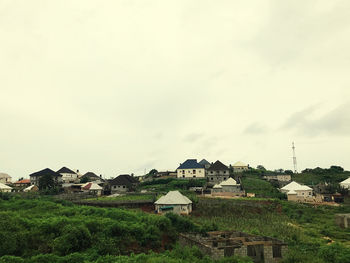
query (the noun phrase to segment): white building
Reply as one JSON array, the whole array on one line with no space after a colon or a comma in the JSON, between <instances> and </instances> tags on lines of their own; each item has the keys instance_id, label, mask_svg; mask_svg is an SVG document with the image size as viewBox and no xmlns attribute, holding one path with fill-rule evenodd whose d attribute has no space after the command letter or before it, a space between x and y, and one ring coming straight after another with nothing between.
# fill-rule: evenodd
<instances>
[{"instance_id":1,"label":"white building","mask_svg":"<svg viewBox=\"0 0 350 263\"><path fill-rule=\"evenodd\" d=\"M290 191L294 191L292 193L293 195L295 191L297 196L298 197L312 197L313 195L313 189L305 185L302 185L298 183L293 181L280 189L281 191L282 192L287 194L287 196Z\"/></svg>"},{"instance_id":2,"label":"white building","mask_svg":"<svg viewBox=\"0 0 350 263\"><path fill-rule=\"evenodd\" d=\"M62 175L62 182L65 183L78 183L79 181L79 175L75 172L71 170L66 167L62 167L61 169L56 172Z\"/></svg>"},{"instance_id":3,"label":"white building","mask_svg":"<svg viewBox=\"0 0 350 263\"><path fill-rule=\"evenodd\" d=\"M239 161L232 165L233 168L233 172L237 173L245 171L249 169L249 166L246 164L240 161Z\"/></svg>"},{"instance_id":4,"label":"white building","mask_svg":"<svg viewBox=\"0 0 350 263\"><path fill-rule=\"evenodd\" d=\"M12 188L2 183L0 183L0 192L11 192L12 190Z\"/></svg>"},{"instance_id":5,"label":"white building","mask_svg":"<svg viewBox=\"0 0 350 263\"><path fill-rule=\"evenodd\" d=\"M205 178L205 170L204 166L198 163L197 160L198 159L188 159L177 168L177 178Z\"/></svg>"},{"instance_id":6,"label":"white building","mask_svg":"<svg viewBox=\"0 0 350 263\"><path fill-rule=\"evenodd\" d=\"M341 182L340 181L340 186L346 189L350 189L350 176L349 178Z\"/></svg>"},{"instance_id":7,"label":"white building","mask_svg":"<svg viewBox=\"0 0 350 263\"><path fill-rule=\"evenodd\" d=\"M10 184L11 182L11 178L12 180L11 176L7 175L9 174L4 173L0 173L0 183L5 184Z\"/></svg>"},{"instance_id":8,"label":"white building","mask_svg":"<svg viewBox=\"0 0 350 263\"><path fill-rule=\"evenodd\" d=\"M163 196L157 200L154 204L155 204L155 209L157 213L163 213L172 212L178 214L188 214L192 212L192 201L178 191L170 191L164 196Z\"/></svg>"}]
</instances>

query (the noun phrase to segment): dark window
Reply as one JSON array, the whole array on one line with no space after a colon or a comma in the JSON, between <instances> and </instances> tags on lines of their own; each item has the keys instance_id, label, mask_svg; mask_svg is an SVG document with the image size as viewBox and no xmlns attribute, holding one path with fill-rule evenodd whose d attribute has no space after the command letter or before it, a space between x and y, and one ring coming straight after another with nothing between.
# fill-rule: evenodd
<instances>
[{"instance_id":1,"label":"dark window","mask_svg":"<svg viewBox=\"0 0 350 263\"><path fill-rule=\"evenodd\" d=\"M183 175L183 178L185 178L185 175Z\"/></svg>"},{"instance_id":2,"label":"dark window","mask_svg":"<svg viewBox=\"0 0 350 263\"><path fill-rule=\"evenodd\" d=\"M226 177L224 177L224 180L226 180Z\"/></svg>"},{"instance_id":3,"label":"dark window","mask_svg":"<svg viewBox=\"0 0 350 263\"><path fill-rule=\"evenodd\" d=\"M193 179L194 178L197 176L193 175Z\"/></svg>"},{"instance_id":4,"label":"dark window","mask_svg":"<svg viewBox=\"0 0 350 263\"><path fill-rule=\"evenodd\" d=\"M210 179L213 180L213 177Z\"/></svg>"},{"instance_id":5,"label":"dark window","mask_svg":"<svg viewBox=\"0 0 350 263\"><path fill-rule=\"evenodd\" d=\"M193 170L193 174L196 174L196 170Z\"/></svg>"},{"instance_id":6,"label":"dark window","mask_svg":"<svg viewBox=\"0 0 350 263\"><path fill-rule=\"evenodd\" d=\"M218 247L218 242L214 241L213 243L213 247Z\"/></svg>"},{"instance_id":7,"label":"dark window","mask_svg":"<svg viewBox=\"0 0 350 263\"><path fill-rule=\"evenodd\" d=\"M273 258L280 258L282 257L281 252L281 246L279 245L274 245L272 246L273 252Z\"/></svg>"},{"instance_id":8,"label":"dark window","mask_svg":"<svg viewBox=\"0 0 350 263\"><path fill-rule=\"evenodd\" d=\"M213 171L209 172L212 174L213 174Z\"/></svg>"},{"instance_id":9,"label":"dark window","mask_svg":"<svg viewBox=\"0 0 350 263\"><path fill-rule=\"evenodd\" d=\"M125 186L123 184L123 188L125 188Z\"/></svg>"},{"instance_id":10,"label":"dark window","mask_svg":"<svg viewBox=\"0 0 350 263\"><path fill-rule=\"evenodd\" d=\"M255 257L256 255L255 247L251 245L248 245L247 248L247 256L251 257Z\"/></svg>"},{"instance_id":11,"label":"dark window","mask_svg":"<svg viewBox=\"0 0 350 263\"><path fill-rule=\"evenodd\" d=\"M226 171L222 172L225 174L226 174Z\"/></svg>"},{"instance_id":12,"label":"dark window","mask_svg":"<svg viewBox=\"0 0 350 263\"><path fill-rule=\"evenodd\" d=\"M185 174L185 170L182 170L182 173Z\"/></svg>"}]
</instances>

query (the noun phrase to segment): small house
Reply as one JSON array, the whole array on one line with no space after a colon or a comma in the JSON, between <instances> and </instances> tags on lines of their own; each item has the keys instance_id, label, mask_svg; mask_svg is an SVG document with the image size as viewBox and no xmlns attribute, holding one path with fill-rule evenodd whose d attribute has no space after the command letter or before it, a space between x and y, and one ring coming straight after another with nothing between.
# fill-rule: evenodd
<instances>
[{"instance_id":1,"label":"small house","mask_svg":"<svg viewBox=\"0 0 350 263\"><path fill-rule=\"evenodd\" d=\"M100 184L104 183L104 181L106 180L102 179L102 175L99 176L92 172L88 172L86 173L81 177L80 178L81 181L84 182L82 181L89 182L94 182L98 184Z\"/></svg>"},{"instance_id":2,"label":"small house","mask_svg":"<svg viewBox=\"0 0 350 263\"><path fill-rule=\"evenodd\" d=\"M23 188L30 186L31 184L30 179L21 179L23 180L16 181L14 184L15 187L20 187L18 188L25 187Z\"/></svg>"},{"instance_id":3,"label":"small house","mask_svg":"<svg viewBox=\"0 0 350 263\"><path fill-rule=\"evenodd\" d=\"M236 182L237 181L232 178L228 178L228 179L224 181L219 184L214 185L213 189L212 190L212 195L223 196L244 196L246 191L242 190L241 185Z\"/></svg>"},{"instance_id":4,"label":"small house","mask_svg":"<svg viewBox=\"0 0 350 263\"><path fill-rule=\"evenodd\" d=\"M192 212L192 201L178 191L170 191L165 195L158 199L155 203L155 211L158 213L165 213L172 212L178 214L183 214L187 215Z\"/></svg>"},{"instance_id":5,"label":"small house","mask_svg":"<svg viewBox=\"0 0 350 263\"><path fill-rule=\"evenodd\" d=\"M92 194L97 196L101 196L102 194L102 192L103 188L96 183L94 182L89 182L81 186L81 190L84 192L89 192L87 193Z\"/></svg>"},{"instance_id":6,"label":"small house","mask_svg":"<svg viewBox=\"0 0 350 263\"><path fill-rule=\"evenodd\" d=\"M232 165L233 171L235 173L240 173L245 171L249 169L249 166L246 164L240 161L236 162L236 163Z\"/></svg>"},{"instance_id":7,"label":"small house","mask_svg":"<svg viewBox=\"0 0 350 263\"><path fill-rule=\"evenodd\" d=\"M114 193L127 192L134 191L136 187L139 182L137 179L127 174L123 174L125 175L120 175L114 179L109 181L109 184L112 195Z\"/></svg>"},{"instance_id":8,"label":"small house","mask_svg":"<svg viewBox=\"0 0 350 263\"><path fill-rule=\"evenodd\" d=\"M0 192L11 192L12 190L12 188L11 187L6 185L2 183L0 183Z\"/></svg>"},{"instance_id":9,"label":"small house","mask_svg":"<svg viewBox=\"0 0 350 263\"><path fill-rule=\"evenodd\" d=\"M197 160L198 159L188 159L177 168L177 178L182 178L186 179L194 178L192 179L199 178L205 178L205 169L203 165L198 163Z\"/></svg>"},{"instance_id":10,"label":"small house","mask_svg":"<svg viewBox=\"0 0 350 263\"><path fill-rule=\"evenodd\" d=\"M280 189L282 193L286 193L289 201L302 201L300 202L307 201L313 201L313 189L305 185L302 185L294 181L293 181Z\"/></svg>"},{"instance_id":11,"label":"small house","mask_svg":"<svg viewBox=\"0 0 350 263\"><path fill-rule=\"evenodd\" d=\"M11 184L11 178L12 180L11 176L7 175L9 174L4 173L0 173L0 183L5 184Z\"/></svg>"}]
</instances>

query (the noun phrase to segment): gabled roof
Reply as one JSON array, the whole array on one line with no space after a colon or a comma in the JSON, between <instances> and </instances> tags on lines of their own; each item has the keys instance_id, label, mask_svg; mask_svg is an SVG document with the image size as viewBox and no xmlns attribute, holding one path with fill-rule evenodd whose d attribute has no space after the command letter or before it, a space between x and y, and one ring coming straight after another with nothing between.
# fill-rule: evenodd
<instances>
[{"instance_id":1,"label":"gabled roof","mask_svg":"<svg viewBox=\"0 0 350 263\"><path fill-rule=\"evenodd\" d=\"M218 160L207 169L210 171L214 171L229 170L229 168L221 162Z\"/></svg>"},{"instance_id":2,"label":"gabled roof","mask_svg":"<svg viewBox=\"0 0 350 263\"><path fill-rule=\"evenodd\" d=\"M37 172L30 174L30 176L37 176L50 175L56 177L62 177L62 175L58 173L57 173L52 170L48 168L41 170Z\"/></svg>"},{"instance_id":3,"label":"gabled roof","mask_svg":"<svg viewBox=\"0 0 350 263\"><path fill-rule=\"evenodd\" d=\"M138 183L138 180L131 176L127 174L123 174L125 175L120 175L112 180L110 180L110 185L123 185L130 186L135 183Z\"/></svg>"},{"instance_id":4,"label":"gabled roof","mask_svg":"<svg viewBox=\"0 0 350 263\"><path fill-rule=\"evenodd\" d=\"M92 172L88 172L86 173L81 177L97 178L99 178L101 177Z\"/></svg>"},{"instance_id":5,"label":"gabled roof","mask_svg":"<svg viewBox=\"0 0 350 263\"><path fill-rule=\"evenodd\" d=\"M20 180L14 183L15 184L30 184L30 179L22 179L24 180Z\"/></svg>"},{"instance_id":6,"label":"gabled roof","mask_svg":"<svg viewBox=\"0 0 350 263\"><path fill-rule=\"evenodd\" d=\"M233 166L234 167L248 167L248 165L240 161L236 162Z\"/></svg>"},{"instance_id":7,"label":"gabled roof","mask_svg":"<svg viewBox=\"0 0 350 263\"><path fill-rule=\"evenodd\" d=\"M63 167L56 172L61 174L63 173L70 174L77 174L75 172L66 167Z\"/></svg>"},{"instance_id":8,"label":"gabled roof","mask_svg":"<svg viewBox=\"0 0 350 263\"><path fill-rule=\"evenodd\" d=\"M210 163L205 159L203 159L198 163L204 166L206 165L210 165Z\"/></svg>"},{"instance_id":9,"label":"gabled roof","mask_svg":"<svg viewBox=\"0 0 350 263\"><path fill-rule=\"evenodd\" d=\"M180 166L176 169L189 169L204 168L204 166L198 163L197 164L197 159L187 159L184 163L180 164Z\"/></svg>"},{"instance_id":10,"label":"gabled roof","mask_svg":"<svg viewBox=\"0 0 350 263\"><path fill-rule=\"evenodd\" d=\"M219 184L216 184L212 187L216 189L221 189L223 187Z\"/></svg>"},{"instance_id":11,"label":"gabled roof","mask_svg":"<svg viewBox=\"0 0 350 263\"><path fill-rule=\"evenodd\" d=\"M0 189L4 190L8 190L12 189L12 188L2 183L0 183Z\"/></svg>"},{"instance_id":12,"label":"gabled roof","mask_svg":"<svg viewBox=\"0 0 350 263\"><path fill-rule=\"evenodd\" d=\"M294 181L281 188L281 190L291 191L292 190L296 191L301 190L311 190L313 189L307 186L303 185L302 185Z\"/></svg>"},{"instance_id":13,"label":"gabled roof","mask_svg":"<svg viewBox=\"0 0 350 263\"><path fill-rule=\"evenodd\" d=\"M341 184L350 184L350 177L346 179L343 181L339 183Z\"/></svg>"},{"instance_id":14,"label":"gabled roof","mask_svg":"<svg viewBox=\"0 0 350 263\"><path fill-rule=\"evenodd\" d=\"M192 202L192 201L178 191L170 191L164 196L163 196L156 201L155 204L166 205L182 205L191 204Z\"/></svg>"},{"instance_id":15,"label":"gabled roof","mask_svg":"<svg viewBox=\"0 0 350 263\"><path fill-rule=\"evenodd\" d=\"M30 191L34 188L38 186L32 185L22 190L25 192L26 192Z\"/></svg>"},{"instance_id":16,"label":"gabled roof","mask_svg":"<svg viewBox=\"0 0 350 263\"><path fill-rule=\"evenodd\" d=\"M228 179L220 183L221 186L230 186L237 185L237 182L232 178L228 178Z\"/></svg>"}]
</instances>

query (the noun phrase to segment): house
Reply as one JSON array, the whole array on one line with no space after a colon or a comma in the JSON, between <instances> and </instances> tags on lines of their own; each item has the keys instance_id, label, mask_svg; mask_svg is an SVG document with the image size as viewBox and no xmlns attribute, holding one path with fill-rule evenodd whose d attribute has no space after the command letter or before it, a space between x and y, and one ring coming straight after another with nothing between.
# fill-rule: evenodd
<instances>
[{"instance_id":1,"label":"house","mask_svg":"<svg viewBox=\"0 0 350 263\"><path fill-rule=\"evenodd\" d=\"M80 180L82 180L86 182L94 182L98 184L100 184L104 182L106 180L102 179L102 175L99 176L92 172L88 172L86 173L81 177L80 176Z\"/></svg>"},{"instance_id":2,"label":"house","mask_svg":"<svg viewBox=\"0 0 350 263\"><path fill-rule=\"evenodd\" d=\"M172 212L178 214L183 214L187 215L192 212L192 201L178 191L170 191L164 196L163 196L157 200L154 204L155 204L155 211L158 213L165 213Z\"/></svg>"},{"instance_id":3,"label":"house","mask_svg":"<svg viewBox=\"0 0 350 263\"><path fill-rule=\"evenodd\" d=\"M37 192L39 190L38 186L34 185L32 185L28 187L24 189L23 188L23 192Z\"/></svg>"},{"instance_id":4,"label":"house","mask_svg":"<svg viewBox=\"0 0 350 263\"><path fill-rule=\"evenodd\" d=\"M89 182L81 186L81 190L84 192L89 192L87 193L92 194L97 196L101 196L102 194L102 192L103 188L96 183L94 182Z\"/></svg>"},{"instance_id":5,"label":"house","mask_svg":"<svg viewBox=\"0 0 350 263\"><path fill-rule=\"evenodd\" d=\"M229 168L221 162L218 159L215 163L211 164L209 168L208 167L206 176L209 183L216 183L214 184L220 183L224 181L229 178Z\"/></svg>"},{"instance_id":6,"label":"house","mask_svg":"<svg viewBox=\"0 0 350 263\"><path fill-rule=\"evenodd\" d=\"M205 178L205 170L204 166L198 163L196 159L188 159L177 168L177 178Z\"/></svg>"},{"instance_id":7,"label":"house","mask_svg":"<svg viewBox=\"0 0 350 263\"><path fill-rule=\"evenodd\" d=\"M228 179L224 181L219 184L214 185L213 189L212 190L212 195L221 196L243 196L245 195L245 191L243 190L242 189L240 184L236 184L238 183L232 178L228 178Z\"/></svg>"},{"instance_id":8,"label":"house","mask_svg":"<svg viewBox=\"0 0 350 263\"><path fill-rule=\"evenodd\" d=\"M11 178L12 180L11 176L7 175L9 174L4 173L0 173L0 183L5 184L10 184L11 182Z\"/></svg>"},{"instance_id":9,"label":"house","mask_svg":"<svg viewBox=\"0 0 350 263\"><path fill-rule=\"evenodd\" d=\"M23 180L16 181L14 184L15 187L27 187L31 185L30 179L21 179Z\"/></svg>"},{"instance_id":10,"label":"house","mask_svg":"<svg viewBox=\"0 0 350 263\"><path fill-rule=\"evenodd\" d=\"M78 183L79 181L79 177L77 173L73 171L66 167L63 167L56 172L62 175L62 179L63 183Z\"/></svg>"},{"instance_id":11,"label":"house","mask_svg":"<svg viewBox=\"0 0 350 263\"><path fill-rule=\"evenodd\" d=\"M345 189L350 189L350 177L345 180L341 182L340 181L340 186Z\"/></svg>"},{"instance_id":12,"label":"house","mask_svg":"<svg viewBox=\"0 0 350 263\"><path fill-rule=\"evenodd\" d=\"M236 163L232 165L233 171L233 172L238 173L245 171L249 169L249 165L246 164L240 161L236 162Z\"/></svg>"},{"instance_id":13,"label":"house","mask_svg":"<svg viewBox=\"0 0 350 263\"><path fill-rule=\"evenodd\" d=\"M279 182L290 182L291 180L291 175L285 174L280 174L278 175L268 175L264 176L264 180L265 179L269 181L273 180L277 180Z\"/></svg>"},{"instance_id":14,"label":"house","mask_svg":"<svg viewBox=\"0 0 350 263\"><path fill-rule=\"evenodd\" d=\"M47 175L48 175L52 176L54 180L57 185L61 185L62 183L62 175L58 173L57 173L52 170L48 168L41 170L37 172L33 173L29 175L30 177L30 181L32 185L36 185L39 186L39 180L42 176Z\"/></svg>"},{"instance_id":15,"label":"house","mask_svg":"<svg viewBox=\"0 0 350 263\"><path fill-rule=\"evenodd\" d=\"M309 201L313 201L313 189L307 186L299 184L299 183L293 181L280 189L282 193L286 193L289 201L302 201L300 202Z\"/></svg>"},{"instance_id":16,"label":"house","mask_svg":"<svg viewBox=\"0 0 350 263\"><path fill-rule=\"evenodd\" d=\"M179 233L179 241L180 245L188 247L195 246L204 254L216 260L221 258L228 257L235 255L243 257L249 257L256 263L276 263L281 261L286 254L288 250L287 244L280 240L274 238L263 236L259 236L236 231L215 231L211 232L207 232L206 235L199 235L186 233Z\"/></svg>"},{"instance_id":17,"label":"house","mask_svg":"<svg viewBox=\"0 0 350 263\"><path fill-rule=\"evenodd\" d=\"M135 178L127 174L122 174L124 175L120 175L112 180L109 180L108 184L109 184L112 195L114 193L126 192L133 191L138 183L139 181Z\"/></svg>"},{"instance_id":18,"label":"house","mask_svg":"<svg viewBox=\"0 0 350 263\"><path fill-rule=\"evenodd\" d=\"M11 187L6 185L2 183L0 183L0 192L11 192L12 190L12 188Z\"/></svg>"},{"instance_id":19,"label":"house","mask_svg":"<svg viewBox=\"0 0 350 263\"><path fill-rule=\"evenodd\" d=\"M205 169L208 169L210 166L211 165L210 162L209 163L206 159L202 159L199 163L200 164L203 166L204 166Z\"/></svg>"}]
</instances>

